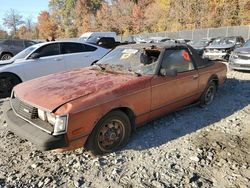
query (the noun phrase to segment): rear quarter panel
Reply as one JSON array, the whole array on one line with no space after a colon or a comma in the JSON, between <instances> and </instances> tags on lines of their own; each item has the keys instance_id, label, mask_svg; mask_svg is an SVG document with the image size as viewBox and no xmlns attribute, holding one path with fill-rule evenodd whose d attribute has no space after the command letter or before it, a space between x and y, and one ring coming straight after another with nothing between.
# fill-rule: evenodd
<instances>
[{"instance_id":1,"label":"rear quarter panel","mask_svg":"<svg viewBox=\"0 0 250 188\"><path fill-rule=\"evenodd\" d=\"M201 94L205 89L206 88L208 83L210 79L214 76L218 77L218 83L219 85L223 84L226 79L227 70L227 66L224 63L220 62L216 62L212 65L204 68L199 69L199 90Z\"/></svg>"}]
</instances>

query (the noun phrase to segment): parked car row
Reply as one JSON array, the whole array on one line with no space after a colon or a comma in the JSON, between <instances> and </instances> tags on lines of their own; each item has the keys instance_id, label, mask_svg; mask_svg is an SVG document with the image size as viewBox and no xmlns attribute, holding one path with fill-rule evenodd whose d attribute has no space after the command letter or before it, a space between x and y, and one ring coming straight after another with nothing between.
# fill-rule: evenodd
<instances>
[{"instance_id":1,"label":"parked car row","mask_svg":"<svg viewBox=\"0 0 250 188\"><path fill-rule=\"evenodd\" d=\"M13 88L10 100L4 104L4 115L10 130L19 136L32 142L41 150L51 150L64 151L84 147L96 154L102 154L115 151L128 142L131 132L139 126L147 122L184 106L198 102L202 106L208 105L214 100L216 89L225 82L227 69L225 64L219 62L209 61L201 58L191 46L184 44L167 43L122 45L109 52L97 46L84 43L51 42L33 46L22 52L23 58L17 59L15 63L2 65L2 67L16 67L17 73L22 73L25 80L47 74L64 70L71 65L70 69L77 67L83 67L90 64L97 59L100 59L96 64L90 67L56 73L19 84ZM86 55L86 59L81 58L80 62L72 57L73 48L79 53L78 49L87 49ZM7 79L4 76L1 80L6 89L7 84L14 84L16 80ZM35 64L40 64L40 67L35 67ZM48 70L52 72L43 72ZM101 58L106 53L108 54Z\"/></svg>"},{"instance_id":2,"label":"parked car row","mask_svg":"<svg viewBox=\"0 0 250 188\"><path fill-rule=\"evenodd\" d=\"M172 39L165 37L152 37L146 40L141 37L136 37L134 38L137 43L172 43L187 44L192 46L197 52L201 57L206 58L212 60L218 60L229 61L229 64L231 69L244 70L250 70L250 65L249 67L250 61L249 57L250 53L249 46L249 42L244 43L246 42L245 41L242 36L232 36L228 37L208 38L201 39L196 41L191 41L187 39Z\"/></svg>"}]
</instances>

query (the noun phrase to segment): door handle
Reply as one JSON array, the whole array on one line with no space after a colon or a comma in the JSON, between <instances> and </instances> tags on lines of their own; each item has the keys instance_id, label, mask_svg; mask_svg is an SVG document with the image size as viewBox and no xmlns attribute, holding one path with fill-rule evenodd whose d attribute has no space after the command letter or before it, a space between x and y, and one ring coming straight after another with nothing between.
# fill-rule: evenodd
<instances>
[{"instance_id":1,"label":"door handle","mask_svg":"<svg viewBox=\"0 0 250 188\"><path fill-rule=\"evenodd\" d=\"M193 75L193 78L194 80L199 78L199 75Z\"/></svg>"}]
</instances>

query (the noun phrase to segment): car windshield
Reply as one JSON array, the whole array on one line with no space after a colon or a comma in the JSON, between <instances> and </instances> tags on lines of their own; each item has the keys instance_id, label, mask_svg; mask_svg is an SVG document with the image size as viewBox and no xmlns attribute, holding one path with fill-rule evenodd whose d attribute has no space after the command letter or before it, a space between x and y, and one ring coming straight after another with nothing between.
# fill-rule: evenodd
<instances>
[{"instance_id":1,"label":"car windshield","mask_svg":"<svg viewBox=\"0 0 250 188\"><path fill-rule=\"evenodd\" d=\"M38 47L35 46L31 46L27 48L22 51L13 57L14 60L21 59L23 59L34 50Z\"/></svg>"},{"instance_id":2,"label":"car windshield","mask_svg":"<svg viewBox=\"0 0 250 188\"><path fill-rule=\"evenodd\" d=\"M191 44L191 45L204 46L208 44L209 42L209 40L200 40L196 41L192 41Z\"/></svg>"},{"instance_id":3,"label":"car windshield","mask_svg":"<svg viewBox=\"0 0 250 188\"><path fill-rule=\"evenodd\" d=\"M160 49L130 48L116 48L109 53L100 60L98 62L96 65L102 68L102 70L110 72L126 73L130 73L138 75L150 75L154 74L157 66L158 58L160 53Z\"/></svg>"},{"instance_id":4,"label":"car windshield","mask_svg":"<svg viewBox=\"0 0 250 188\"><path fill-rule=\"evenodd\" d=\"M235 44L236 42L236 38L234 37L228 37L224 38L218 38L214 40L211 44L212 45L220 45Z\"/></svg>"},{"instance_id":5,"label":"car windshield","mask_svg":"<svg viewBox=\"0 0 250 188\"><path fill-rule=\"evenodd\" d=\"M244 47L250 47L250 40L248 40L244 45Z\"/></svg>"},{"instance_id":6,"label":"car windshield","mask_svg":"<svg viewBox=\"0 0 250 188\"><path fill-rule=\"evenodd\" d=\"M97 43L98 41L99 39L100 41L100 37L92 37L94 36L87 38L86 37L85 41L91 43Z\"/></svg>"},{"instance_id":7,"label":"car windshield","mask_svg":"<svg viewBox=\"0 0 250 188\"><path fill-rule=\"evenodd\" d=\"M82 41L86 41L89 37L80 37L79 40Z\"/></svg>"}]
</instances>

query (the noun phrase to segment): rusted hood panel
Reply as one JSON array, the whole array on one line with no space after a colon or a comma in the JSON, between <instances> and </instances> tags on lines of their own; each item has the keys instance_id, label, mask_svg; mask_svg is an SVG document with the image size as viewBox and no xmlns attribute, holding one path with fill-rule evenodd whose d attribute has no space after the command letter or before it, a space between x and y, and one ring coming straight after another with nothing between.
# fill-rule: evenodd
<instances>
[{"instance_id":1,"label":"rusted hood panel","mask_svg":"<svg viewBox=\"0 0 250 188\"><path fill-rule=\"evenodd\" d=\"M130 82L134 85L137 81L140 81L144 78L131 75L109 73L97 70L91 70L91 68L85 68L66 72L54 74L36 79L17 85L14 89L15 93L21 100L34 106L43 109L50 111L54 110L60 106L68 102L82 97L86 97L90 95L96 95L96 93L104 93L105 90L116 90L124 85L125 87Z\"/></svg>"}]
</instances>

